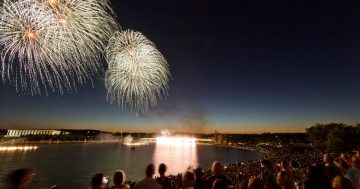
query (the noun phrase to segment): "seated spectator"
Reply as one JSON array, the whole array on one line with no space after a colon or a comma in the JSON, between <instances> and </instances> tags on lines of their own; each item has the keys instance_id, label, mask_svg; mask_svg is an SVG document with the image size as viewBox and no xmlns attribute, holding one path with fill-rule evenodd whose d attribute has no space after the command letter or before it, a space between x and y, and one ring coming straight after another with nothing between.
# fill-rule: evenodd
<instances>
[{"instance_id":1,"label":"seated spectator","mask_svg":"<svg viewBox=\"0 0 360 189\"><path fill-rule=\"evenodd\" d=\"M195 177L194 173L190 171L186 171L183 176L182 184L184 189L194 189L195 181Z\"/></svg>"},{"instance_id":2,"label":"seated spectator","mask_svg":"<svg viewBox=\"0 0 360 189\"><path fill-rule=\"evenodd\" d=\"M337 175L333 180L332 183L332 188L335 189L354 189L353 185L352 184L349 180L342 176Z\"/></svg>"},{"instance_id":3,"label":"seated spectator","mask_svg":"<svg viewBox=\"0 0 360 189\"><path fill-rule=\"evenodd\" d=\"M162 186L153 179L153 175L155 174L155 167L152 163L148 165L145 172L146 172L146 176L142 179L140 181L136 182L134 189L162 189Z\"/></svg>"},{"instance_id":4,"label":"seated spectator","mask_svg":"<svg viewBox=\"0 0 360 189\"><path fill-rule=\"evenodd\" d=\"M230 186L230 181L228 179L225 175L224 173L224 169L222 165L217 161L214 161L211 168L211 172L212 176L208 177L206 183L207 181L207 188L212 188L213 183L216 179L220 179L222 184L222 188L225 189L226 189L229 184Z\"/></svg>"},{"instance_id":5,"label":"seated spectator","mask_svg":"<svg viewBox=\"0 0 360 189\"><path fill-rule=\"evenodd\" d=\"M157 182L161 185L162 185L163 189L170 189L170 187L171 187L169 178L165 176L165 173L167 168L165 164L163 163L162 162L159 166L158 172L159 172L160 177L157 178L156 181Z\"/></svg>"},{"instance_id":6,"label":"seated spectator","mask_svg":"<svg viewBox=\"0 0 360 189\"><path fill-rule=\"evenodd\" d=\"M125 185L126 176L124 172L120 170L114 173L113 177L114 187L113 185L112 189L130 189L130 186L126 184Z\"/></svg>"},{"instance_id":7,"label":"seated spectator","mask_svg":"<svg viewBox=\"0 0 360 189\"><path fill-rule=\"evenodd\" d=\"M6 184L7 184L6 188L9 189L26 189L31 182L33 177L35 174L34 170L29 168L21 168L23 169L18 169L13 171L9 173L6 179Z\"/></svg>"}]
</instances>

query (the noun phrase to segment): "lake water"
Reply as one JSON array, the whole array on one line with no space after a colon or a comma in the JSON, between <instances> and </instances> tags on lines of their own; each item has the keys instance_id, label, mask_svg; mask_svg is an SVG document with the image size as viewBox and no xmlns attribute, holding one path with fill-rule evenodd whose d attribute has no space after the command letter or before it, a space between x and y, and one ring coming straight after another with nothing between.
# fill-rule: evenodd
<instances>
[{"instance_id":1,"label":"lake water","mask_svg":"<svg viewBox=\"0 0 360 189\"><path fill-rule=\"evenodd\" d=\"M11 170L24 167L31 167L36 170L36 174L31 184L31 188L49 188L54 185L57 185L59 189L85 189L89 187L91 177L96 173L101 172L110 177L116 170L120 169L126 171L127 180L134 180L141 179L145 174L145 168L151 161L157 166L161 163L167 164L168 168L167 174L174 174L185 171L189 166L198 167L209 168L215 159L223 163L232 163L250 160L262 157L260 153L232 148L223 147L212 145L203 145L199 144L178 146L153 144L145 146L138 147L134 150L129 147L116 143L79 143L77 144L47 144L39 145L37 150L29 151L22 151L0 152L0 188L4 187L3 181L6 174Z\"/></svg>"}]
</instances>

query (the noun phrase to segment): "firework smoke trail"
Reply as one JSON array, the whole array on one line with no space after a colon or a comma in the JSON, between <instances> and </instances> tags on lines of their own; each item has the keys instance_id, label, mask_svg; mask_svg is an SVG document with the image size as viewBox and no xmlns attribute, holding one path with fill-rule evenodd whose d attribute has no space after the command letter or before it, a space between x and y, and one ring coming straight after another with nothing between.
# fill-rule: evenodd
<instances>
[{"instance_id":1,"label":"firework smoke trail","mask_svg":"<svg viewBox=\"0 0 360 189\"><path fill-rule=\"evenodd\" d=\"M123 107L129 106L133 110L139 113L147 112L148 108L156 106L159 98L160 100L167 95L168 83L170 76L168 65L165 59L152 42L147 39L142 33L129 30L126 30L121 32L116 32L113 37L110 38L109 43L106 49L106 58L109 67L105 75L105 85L108 91L107 99L111 103L116 102Z\"/></svg>"},{"instance_id":2,"label":"firework smoke trail","mask_svg":"<svg viewBox=\"0 0 360 189\"><path fill-rule=\"evenodd\" d=\"M82 84L91 79L92 76L102 69L102 59L107 41L110 37L113 31L119 29L117 22L107 0L5 0L0 10L1 16L0 27L1 64L0 71L3 81L8 81L16 86L16 90L26 92L29 90L31 94L41 94L43 86L46 93L49 86L53 92L58 91L62 94L64 90L71 91L75 86L75 80Z\"/></svg>"}]
</instances>

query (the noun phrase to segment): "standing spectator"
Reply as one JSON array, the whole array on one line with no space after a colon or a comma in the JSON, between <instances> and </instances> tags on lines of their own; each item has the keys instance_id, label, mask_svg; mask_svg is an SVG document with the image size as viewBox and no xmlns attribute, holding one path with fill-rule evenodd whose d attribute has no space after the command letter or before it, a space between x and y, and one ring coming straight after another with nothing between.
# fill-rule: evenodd
<instances>
[{"instance_id":1,"label":"standing spectator","mask_svg":"<svg viewBox=\"0 0 360 189\"><path fill-rule=\"evenodd\" d=\"M33 177L35 174L34 170L29 168L21 168L23 169L18 169L13 171L8 174L6 182L7 182L7 189L26 189L31 182Z\"/></svg>"},{"instance_id":2,"label":"standing spectator","mask_svg":"<svg viewBox=\"0 0 360 189\"><path fill-rule=\"evenodd\" d=\"M113 178L114 186L113 185L112 189L130 189L129 185L125 184L126 177L125 173L121 170L114 172Z\"/></svg>"},{"instance_id":3,"label":"standing spectator","mask_svg":"<svg viewBox=\"0 0 360 189\"><path fill-rule=\"evenodd\" d=\"M170 189L171 186L169 178L165 176L165 173L167 168L165 164L163 163L162 162L159 166L158 172L159 172L160 177L157 178L156 181L157 182L161 185L162 185L163 189Z\"/></svg>"},{"instance_id":4,"label":"standing spectator","mask_svg":"<svg viewBox=\"0 0 360 189\"><path fill-rule=\"evenodd\" d=\"M145 172L146 172L146 177L136 183L134 189L162 189L162 186L153 179L153 175L155 174L155 167L152 163L148 165Z\"/></svg>"}]
</instances>

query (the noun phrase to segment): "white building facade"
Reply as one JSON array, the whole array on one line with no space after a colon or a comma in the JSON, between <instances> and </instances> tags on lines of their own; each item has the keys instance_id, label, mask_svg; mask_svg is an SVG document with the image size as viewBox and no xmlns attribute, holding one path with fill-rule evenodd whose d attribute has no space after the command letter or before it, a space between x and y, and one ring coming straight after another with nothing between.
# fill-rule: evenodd
<instances>
[{"instance_id":1,"label":"white building facade","mask_svg":"<svg viewBox=\"0 0 360 189\"><path fill-rule=\"evenodd\" d=\"M37 130L27 130L15 129L17 130L12 129L7 131L7 135L4 136L7 137L19 137L29 135L60 135L61 133L61 131L59 130L45 130L41 129Z\"/></svg>"}]
</instances>

